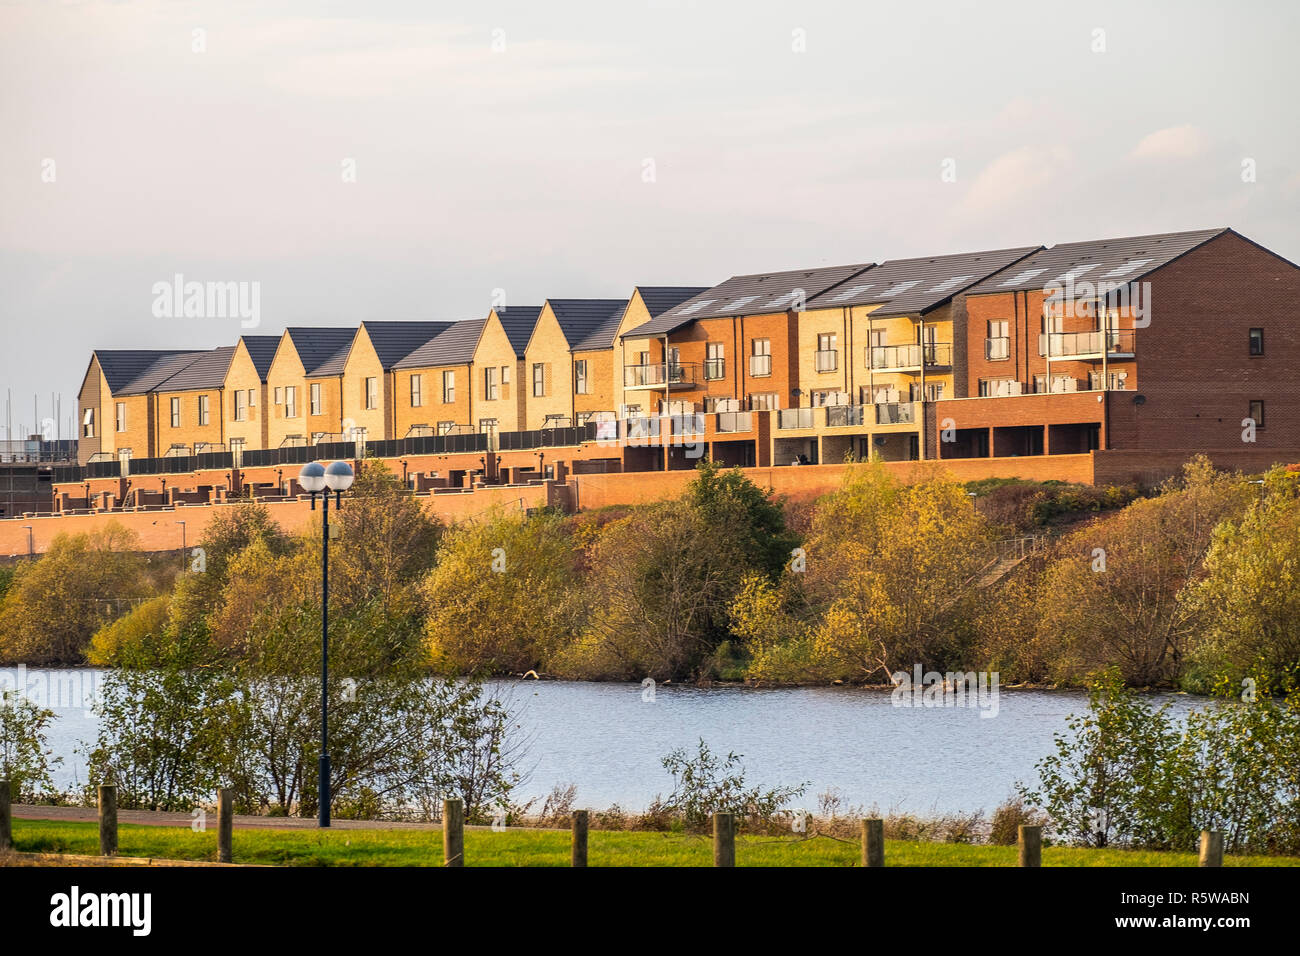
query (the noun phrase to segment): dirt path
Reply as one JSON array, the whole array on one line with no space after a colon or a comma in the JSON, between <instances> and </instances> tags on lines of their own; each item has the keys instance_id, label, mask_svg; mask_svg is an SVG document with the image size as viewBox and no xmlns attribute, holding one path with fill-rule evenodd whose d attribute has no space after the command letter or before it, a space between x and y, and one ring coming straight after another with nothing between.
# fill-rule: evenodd
<instances>
[{"instance_id":1,"label":"dirt path","mask_svg":"<svg viewBox=\"0 0 1300 956\"><path fill-rule=\"evenodd\" d=\"M14 804L11 815L16 819L85 822L96 822L98 818L97 809L87 807L35 806ZM195 819L189 812L175 812L118 810L118 823L189 828ZM234 815L232 824L238 829L317 829L317 821L313 818ZM441 830L440 824L409 822L354 820L333 820L331 829L348 830ZM215 826L215 813L208 811L208 826Z\"/></svg>"}]
</instances>

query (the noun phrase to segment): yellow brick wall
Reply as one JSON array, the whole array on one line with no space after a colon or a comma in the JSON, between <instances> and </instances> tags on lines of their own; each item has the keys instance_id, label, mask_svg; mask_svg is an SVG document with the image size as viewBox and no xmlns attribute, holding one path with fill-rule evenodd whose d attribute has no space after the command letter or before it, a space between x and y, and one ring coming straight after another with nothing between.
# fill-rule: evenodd
<instances>
[{"instance_id":1,"label":"yellow brick wall","mask_svg":"<svg viewBox=\"0 0 1300 956\"><path fill-rule=\"evenodd\" d=\"M521 384L518 380L518 359L496 315L492 312L486 321L476 349L470 370L472 402L470 410L471 424L477 429L481 419L496 418L499 432L520 430L519 404L516 390ZM488 400L485 396L485 379L484 370L489 367L496 367L499 383L502 367L510 368L510 383L498 385L498 399Z\"/></svg>"},{"instance_id":2,"label":"yellow brick wall","mask_svg":"<svg viewBox=\"0 0 1300 956\"><path fill-rule=\"evenodd\" d=\"M222 413L224 395L222 389L154 392L149 395L152 414L155 424L153 449L147 453L148 457L161 457L175 444L185 444L193 454L195 445L200 443L221 444L226 438ZM199 424L200 397L207 397L208 423L205 427ZM179 402L179 426L172 426L171 406L173 398ZM133 457L146 457L136 448Z\"/></svg>"},{"instance_id":3,"label":"yellow brick wall","mask_svg":"<svg viewBox=\"0 0 1300 956\"><path fill-rule=\"evenodd\" d=\"M234 438L244 438L246 450L266 448L268 411L266 387L261 381L255 366L247 350L246 344L241 340L237 346L225 379L223 410L227 440ZM246 407L246 420L237 422L235 415L236 392L243 392L246 396L251 390L255 403Z\"/></svg>"},{"instance_id":4,"label":"yellow brick wall","mask_svg":"<svg viewBox=\"0 0 1300 956\"><path fill-rule=\"evenodd\" d=\"M151 415L150 395L134 395L121 397L114 396L107 402L104 411L105 438L111 442L111 446L101 449L116 454L120 449L129 448L135 458L150 457L153 437L155 432ZM126 431L117 431L117 414L116 407L119 402L124 404L126 409Z\"/></svg>"},{"instance_id":5,"label":"yellow brick wall","mask_svg":"<svg viewBox=\"0 0 1300 956\"><path fill-rule=\"evenodd\" d=\"M837 390L851 393L850 379L858 370L851 367L854 357L861 363L862 352L857 341L850 337L853 329L845 307L805 311L797 316L798 340L798 376L794 386L802 390L796 404L802 408L813 405L812 392ZM834 371L817 372L816 353L821 334L832 334L836 336L835 348L838 353ZM796 402L792 395L790 405L795 406Z\"/></svg>"},{"instance_id":6,"label":"yellow brick wall","mask_svg":"<svg viewBox=\"0 0 1300 956\"><path fill-rule=\"evenodd\" d=\"M531 430L541 428L548 415L561 415L570 419L569 424L573 423L574 400L569 345L549 302L543 308L528 345L523 363L525 376L519 386L524 394L525 416L525 428ZM537 396L534 392L534 365L542 365L545 395Z\"/></svg>"},{"instance_id":7,"label":"yellow brick wall","mask_svg":"<svg viewBox=\"0 0 1300 956\"><path fill-rule=\"evenodd\" d=\"M581 351L572 353L573 362L585 360L587 364L587 380L588 394L574 394L574 415L585 412L608 411L618 412L614 396L614 366L615 348L595 351Z\"/></svg>"},{"instance_id":8,"label":"yellow brick wall","mask_svg":"<svg viewBox=\"0 0 1300 956\"><path fill-rule=\"evenodd\" d=\"M314 433L321 432L335 435L343 431L343 420L341 394L341 376L326 376L305 379L304 406L305 419L308 439ZM312 384L320 385L320 413L312 416L310 401Z\"/></svg>"},{"instance_id":9,"label":"yellow brick wall","mask_svg":"<svg viewBox=\"0 0 1300 956\"><path fill-rule=\"evenodd\" d=\"M394 373L395 438L405 438L411 427L418 424L435 429L439 422L452 421L459 425L470 425L470 401L469 365L400 369ZM452 372L455 380L454 402L443 403L443 374L446 370ZM411 407L410 378L417 374L421 376L421 407Z\"/></svg>"},{"instance_id":10,"label":"yellow brick wall","mask_svg":"<svg viewBox=\"0 0 1300 956\"><path fill-rule=\"evenodd\" d=\"M391 377L383 371L382 364L364 327L360 327L357 333L344 368L342 379L342 420L349 421L356 427L365 429L369 440L392 439L392 403L393 393ZM365 408L365 379L376 378L377 407L372 409Z\"/></svg>"},{"instance_id":11,"label":"yellow brick wall","mask_svg":"<svg viewBox=\"0 0 1300 956\"><path fill-rule=\"evenodd\" d=\"M654 401L645 392L637 391L626 393L624 387L624 368L638 363L638 352L645 351L650 353L650 362L662 361L662 339L622 339L624 334L651 320L651 316L638 290L634 290L615 336L612 364L612 403L616 414L625 403L640 404L645 408L648 401Z\"/></svg>"},{"instance_id":12,"label":"yellow brick wall","mask_svg":"<svg viewBox=\"0 0 1300 956\"><path fill-rule=\"evenodd\" d=\"M78 413L76 425L76 434L78 438L78 461L84 465L91 456L103 449L108 450L112 448L111 426L104 410L111 399L97 357L92 357L79 393ZM93 436L85 437L83 423L87 409L93 410Z\"/></svg>"},{"instance_id":13,"label":"yellow brick wall","mask_svg":"<svg viewBox=\"0 0 1300 956\"><path fill-rule=\"evenodd\" d=\"M307 405L309 397L305 386L304 369L287 331L283 336L267 375L268 402L267 407L268 447L273 448L279 447L288 435L300 435L310 438L310 433L307 424ZM291 418L286 415L285 388L297 387L296 416ZM276 389L280 390L280 403L275 401Z\"/></svg>"}]
</instances>

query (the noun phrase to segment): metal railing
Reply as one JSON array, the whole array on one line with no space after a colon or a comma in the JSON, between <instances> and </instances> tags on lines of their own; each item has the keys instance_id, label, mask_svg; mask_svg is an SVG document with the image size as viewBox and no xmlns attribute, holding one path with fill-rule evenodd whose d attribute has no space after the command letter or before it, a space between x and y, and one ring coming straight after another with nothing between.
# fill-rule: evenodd
<instances>
[{"instance_id":1,"label":"metal railing","mask_svg":"<svg viewBox=\"0 0 1300 956\"><path fill-rule=\"evenodd\" d=\"M704 366L704 376L705 380L717 380L725 378L725 359L710 359L705 361Z\"/></svg>"}]
</instances>

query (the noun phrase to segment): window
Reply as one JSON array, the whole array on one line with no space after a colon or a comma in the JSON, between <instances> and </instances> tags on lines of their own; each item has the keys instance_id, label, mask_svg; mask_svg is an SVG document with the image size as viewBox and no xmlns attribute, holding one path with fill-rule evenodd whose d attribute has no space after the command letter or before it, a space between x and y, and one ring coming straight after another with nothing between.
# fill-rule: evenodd
<instances>
[{"instance_id":1,"label":"window","mask_svg":"<svg viewBox=\"0 0 1300 956\"><path fill-rule=\"evenodd\" d=\"M706 362L704 372L706 380L717 380L725 377L725 348L724 343L708 343L706 347Z\"/></svg>"},{"instance_id":2,"label":"window","mask_svg":"<svg viewBox=\"0 0 1300 956\"><path fill-rule=\"evenodd\" d=\"M832 333L818 334L818 342L815 357L815 371L820 372L833 372L838 368L837 336Z\"/></svg>"},{"instance_id":3,"label":"window","mask_svg":"<svg viewBox=\"0 0 1300 956\"><path fill-rule=\"evenodd\" d=\"M981 379L979 385L979 397L999 397L1022 394L1021 383L1014 379Z\"/></svg>"},{"instance_id":4,"label":"window","mask_svg":"<svg viewBox=\"0 0 1300 956\"><path fill-rule=\"evenodd\" d=\"M587 364L587 360L579 360L575 362L575 394L588 394Z\"/></svg>"},{"instance_id":5,"label":"window","mask_svg":"<svg viewBox=\"0 0 1300 956\"><path fill-rule=\"evenodd\" d=\"M127 427L126 420L126 405L123 401L116 403L116 430L119 432L125 432Z\"/></svg>"},{"instance_id":6,"label":"window","mask_svg":"<svg viewBox=\"0 0 1300 956\"><path fill-rule=\"evenodd\" d=\"M1264 332L1263 328L1251 328L1249 331L1249 354L1252 356L1262 356L1264 353Z\"/></svg>"},{"instance_id":7,"label":"window","mask_svg":"<svg viewBox=\"0 0 1300 956\"><path fill-rule=\"evenodd\" d=\"M450 433L455 426L455 422L451 421L441 421L437 423L437 435L446 435Z\"/></svg>"},{"instance_id":8,"label":"window","mask_svg":"<svg viewBox=\"0 0 1300 956\"><path fill-rule=\"evenodd\" d=\"M756 393L750 395L750 408L753 410L773 410L779 408L778 393Z\"/></svg>"},{"instance_id":9,"label":"window","mask_svg":"<svg viewBox=\"0 0 1300 956\"><path fill-rule=\"evenodd\" d=\"M311 383L309 395L309 414L315 416L321 414L321 388L320 383Z\"/></svg>"},{"instance_id":10,"label":"window","mask_svg":"<svg viewBox=\"0 0 1300 956\"><path fill-rule=\"evenodd\" d=\"M484 400L497 400L499 397L499 368L494 366L484 368Z\"/></svg>"},{"instance_id":11,"label":"window","mask_svg":"<svg viewBox=\"0 0 1300 956\"><path fill-rule=\"evenodd\" d=\"M83 437L91 438L95 437L95 408L88 408L84 411L83 418Z\"/></svg>"},{"instance_id":12,"label":"window","mask_svg":"<svg viewBox=\"0 0 1300 956\"><path fill-rule=\"evenodd\" d=\"M490 434L495 433L498 427L498 419L494 418L483 418L479 420L479 429L480 433Z\"/></svg>"},{"instance_id":13,"label":"window","mask_svg":"<svg viewBox=\"0 0 1300 956\"><path fill-rule=\"evenodd\" d=\"M170 427L177 428L181 427L181 403L179 397L170 397Z\"/></svg>"},{"instance_id":14,"label":"window","mask_svg":"<svg viewBox=\"0 0 1300 956\"><path fill-rule=\"evenodd\" d=\"M205 426L209 424L209 397L201 394L198 398L198 425Z\"/></svg>"},{"instance_id":15,"label":"window","mask_svg":"<svg viewBox=\"0 0 1300 956\"><path fill-rule=\"evenodd\" d=\"M292 418L297 418L296 393L296 386L289 386L284 388L285 408L285 417Z\"/></svg>"},{"instance_id":16,"label":"window","mask_svg":"<svg viewBox=\"0 0 1300 956\"><path fill-rule=\"evenodd\" d=\"M1005 320L996 320L987 322L986 359L991 360L1005 360L1009 358L1009 338L1008 331L1009 323Z\"/></svg>"},{"instance_id":17,"label":"window","mask_svg":"<svg viewBox=\"0 0 1300 956\"><path fill-rule=\"evenodd\" d=\"M455 402L455 372L450 370L442 372L442 400L444 404L450 404Z\"/></svg>"},{"instance_id":18,"label":"window","mask_svg":"<svg viewBox=\"0 0 1300 956\"><path fill-rule=\"evenodd\" d=\"M279 386L274 389L274 405L282 405L282 390Z\"/></svg>"},{"instance_id":19,"label":"window","mask_svg":"<svg viewBox=\"0 0 1300 956\"><path fill-rule=\"evenodd\" d=\"M410 403L411 407L420 407L422 404L421 391L422 386L421 375L417 374L413 374L410 378Z\"/></svg>"},{"instance_id":20,"label":"window","mask_svg":"<svg viewBox=\"0 0 1300 956\"><path fill-rule=\"evenodd\" d=\"M510 370L509 366L501 366L501 382L504 386L510 383Z\"/></svg>"},{"instance_id":21,"label":"window","mask_svg":"<svg viewBox=\"0 0 1300 956\"><path fill-rule=\"evenodd\" d=\"M532 393L534 397L545 397L545 366L541 363L534 363L532 367Z\"/></svg>"},{"instance_id":22,"label":"window","mask_svg":"<svg viewBox=\"0 0 1300 956\"><path fill-rule=\"evenodd\" d=\"M770 339L751 339L750 375L754 377L763 377L771 374L771 348Z\"/></svg>"},{"instance_id":23,"label":"window","mask_svg":"<svg viewBox=\"0 0 1300 956\"><path fill-rule=\"evenodd\" d=\"M1256 428L1263 428L1265 424L1264 405L1264 400L1253 400L1249 402L1249 418L1254 421Z\"/></svg>"},{"instance_id":24,"label":"window","mask_svg":"<svg viewBox=\"0 0 1300 956\"><path fill-rule=\"evenodd\" d=\"M250 388L247 392L247 403L250 408L256 407L256 390Z\"/></svg>"},{"instance_id":25,"label":"window","mask_svg":"<svg viewBox=\"0 0 1300 956\"><path fill-rule=\"evenodd\" d=\"M909 385L909 401L917 401L934 402L942 400L944 387L943 383L926 383L923 389L920 382L914 382Z\"/></svg>"},{"instance_id":26,"label":"window","mask_svg":"<svg viewBox=\"0 0 1300 956\"><path fill-rule=\"evenodd\" d=\"M249 393L243 390L236 390L234 393L234 419L237 421L243 421L247 420L247 405ZM174 413L173 417L178 417L179 409L174 407Z\"/></svg>"},{"instance_id":27,"label":"window","mask_svg":"<svg viewBox=\"0 0 1300 956\"><path fill-rule=\"evenodd\" d=\"M886 363L883 351L887 345L887 334L885 329L871 329L869 333L869 343L865 350L865 367L869 369L876 367L884 367ZM872 362L874 354L876 361Z\"/></svg>"},{"instance_id":28,"label":"window","mask_svg":"<svg viewBox=\"0 0 1300 956\"><path fill-rule=\"evenodd\" d=\"M378 406L378 381L377 377L367 377L365 380L365 409L376 409Z\"/></svg>"},{"instance_id":29,"label":"window","mask_svg":"<svg viewBox=\"0 0 1300 956\"><path fill-rule=\"evenodd\" d=\"M1050 335L1063 333L1063 314L1046 314L1042 317L1041 333L1039 337L1038 355L1043 356L1049 353Z\"/></svg>"}]
</instances>

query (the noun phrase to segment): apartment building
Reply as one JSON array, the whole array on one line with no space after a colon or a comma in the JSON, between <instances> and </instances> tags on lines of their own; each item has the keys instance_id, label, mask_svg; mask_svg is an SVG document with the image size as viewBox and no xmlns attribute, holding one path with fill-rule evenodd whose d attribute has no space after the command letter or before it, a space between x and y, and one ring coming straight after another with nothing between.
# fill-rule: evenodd
<instances>
[{"instance_id":1,"label":"apartment building","mask_svg":"<svg viewBox=\"0 0 1300 956\"><path fill-rule=\"evenodd\" d=\"M223 413L227 422L228 444L247 450L268 448L269 397L267 386L269 371L280 341L280 336L269 335L241 336L231 358L224 383L225 404Z\"/></svg>"},{"instance_id":2,"label":"apartment building","mask_svg":"<svg viewBox=\"0 0 1300 956\"><path fill-rule=\"evenodd\" d=\"M614 338L628 306L627 299L548 299L542 308L525 349L524 368L527 378L525 429L566 427L592 420L614 420Z\"/></svg>"},{"instance_id":3,"label":"apartment building","mask_svg":"<svg viewBox=\"0 0 1300 956\"><path fill-rule=\"evenodd\" d=\"M1295 449L1300 431L1300 412L1295 399L1295 370L1300 359L1300 335L1292 311L1300 290L1300 268L1230 229L1225 228L1055 245L1041 251L969 290L964 342L958 344L957 400L937 402L934 441L941 457L995 457L1075 453L1096 449Z\"/></svg>"},{"instance_id":4,"label":"apartment building","mask_svg":"<svg viewBox=\"0 0 1300 956\"><path fill-rule=\"evenodd\" d=\"M345 327L290 327L283 332L267 375L267 386L271 401L267 424L267 447L275 448L285 444L305 444L321 440L340 440L343 426L342 401L342 370L357 330Z\"/></svg>"},{"instance_id":5,"label":"apartment building","mask_svg":"<svg viewBox=\"0 0 1300 956\"><path fill-rule=\"evenodd\" d=\"M655 341L644 338L631 339L626 337L631 330L641 327L679 305L707 291L709 287L691 286L638 286L634 290L615 330L613 342L613 406L619 418L624 418L626 410L631 403L638 413L642 411L640 404L644 399L636 383L640 376L634 372L628 380L632 382L632 397L630 404L625 394L625 379L624 370L630 366L649 364L649 354L641 354L654 346Z\"/></svg>"}]
</instances>

